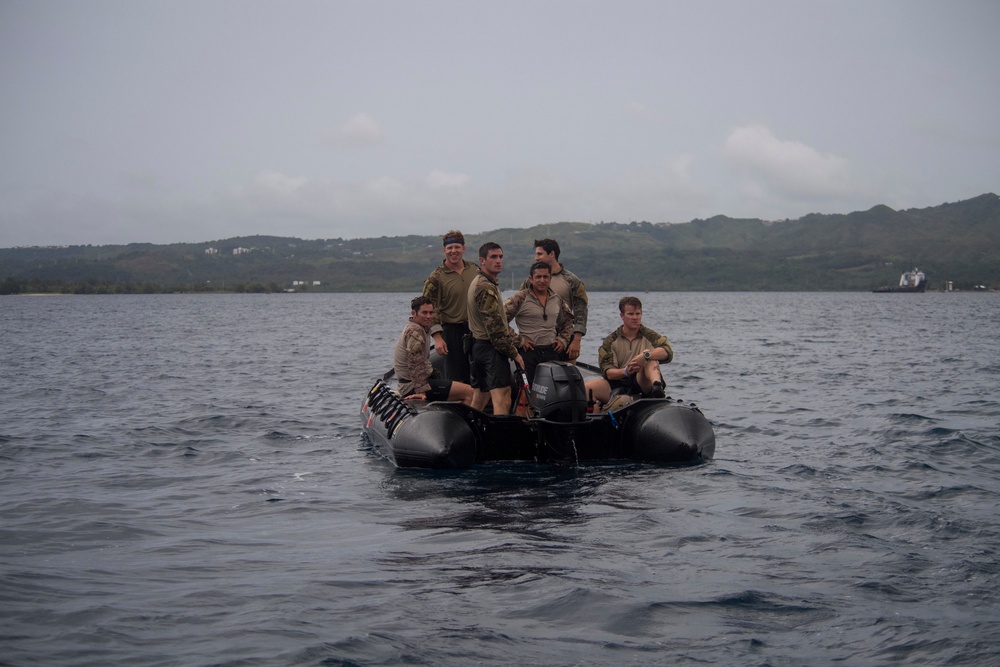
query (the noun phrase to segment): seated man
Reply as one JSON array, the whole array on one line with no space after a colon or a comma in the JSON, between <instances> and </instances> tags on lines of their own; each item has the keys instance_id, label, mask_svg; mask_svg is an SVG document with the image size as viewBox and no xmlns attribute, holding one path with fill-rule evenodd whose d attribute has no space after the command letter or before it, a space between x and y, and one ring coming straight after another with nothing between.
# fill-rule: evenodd
<instances>
[{"instance_id":1,"label":"seated man","mask_svg":"<svg viewBox=\"0 0 1000 667\"><path fill-rule=\"evenodd\" d=\"M664 385L659 363L670 363L673 357L672 348L667 338L642 325L642 303L636 296L626 296L619 301L619 310L623 325L605 338L598 352L599 363L603 377L587 381L585 385L588 395L603 404L609 403L613 389L621 389L630 394L641 394L645 397L664 397Z\"/></svg>"},{"instance_id":2,"label":"seated man","mask_svg":"<svg viewBox=\"0 0 1000 667\"><path fill-rule=\"evenodd\" d=\"M430 327L434 320L434 305L428 296L418 296L411 300L411 314L408 323L400 335L395 346L393 363L399 392L405 399L413 399L433 401L459 401L467 405L471 405L473 394L472 386L456 381L446 380L434 377L435 372L430 362Z\"/></svg>"}]
</instances>

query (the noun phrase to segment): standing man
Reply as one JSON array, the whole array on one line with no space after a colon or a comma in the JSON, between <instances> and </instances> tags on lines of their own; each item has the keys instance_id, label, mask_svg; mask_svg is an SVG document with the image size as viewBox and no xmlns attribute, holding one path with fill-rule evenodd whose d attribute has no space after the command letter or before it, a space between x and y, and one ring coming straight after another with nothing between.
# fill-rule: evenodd
<instances>
[{"instance_id":1,"label":"standing man","mask_svg":"<svg viewBox=\"0 0 1000 667\"><path fill-rule=\"evenodd\" d=\"M463 339L471 333L468 324L468 292L478 273L475 264L464 260L465 240L461 231L451 229L443 237L444 260L424 282L423 294L431 299L435 312L435 318L430 330L436 352L445 359L445 377L468 384L470 379L469 353L464 347Z\"/></svg>"},{"instance_id":2,"label":"standing man","mask_svg":"<svg viewBox=\"0 0 1000 667\"><path fill-rule=\"evenodd\" d=\"M472 352L472 386L478 390L473 399L472 407L481 411L492 398L494 415L509 414L511 405L511 391L512 380L509 361L513 360L519 369L524 367L523 359L518 351L519 336L509 327L501 291L497 279L502 269L503 253L501 246L493 242L487 242L479 248L480 270L468 293L468 312L473 341Z\"/></svg>"},{"instance_id":3,"label":"standing man","mask_svg":"<svg viewBox=\"0 0 1000 667\"><path fill-rule=\"evenodd\" d=\"M429 334L431 325L434 319L434 306L427 296L418 296L411 300L411 313L408 323L401 333L395 345L393 361L394 371L398 381L398 392L406 399L416 399L430 401L459 401L467 405L471 404L473 393L471 386L460 382L434 377L435 373L429 359Z\"/></svg>"},{"instance_id":4,"label":"standing man","mask_svg":"<svg viewBox=\"0 0 1000 667\"><path fill-rule=\"evenodd\" d=\"M573 314L574 321L573 326L574 332L568 348L560 355L560 359L573 362L579 357L582 339L587 330L588 308L588 296L584 284L576 275L569 271L558 261L560 254L560 247L556 240L546 238L534 241L535 260L547 263L550 267L552 276L550 287L569 307ZM527 282L521 287L528 287Z\"/></svg>"},{"instance_id":5,"label":"standing man","mask_svg":"<svg viewBox=\"0 0 1000 667\"><path fill-rule=\"evenodd\" d=\"M636 296L626 296L619 301L619 310L623 324L604 339L597 356L603 377L587 381L585 385L588 392L592 391L594 399L604 404L608 402L613 389L624 388L628 394L642 393L644 397L664 398L664 385L659 363L669 363L673 358L673 350L667 338L642 325L642 303Z\"/></svg>"},{"instance_id":6,"label":"standing man","mask_svg":"<svg viewBox=\"0 0 1000 667\"><path fill-rule=\"evenodd\" d=\"M549 265L544 262L535 262L530 268L528 280L529 287L518 291L505 302L507 320L515 319L521 341L520 349L528 382L532 383L537 365L542 362L558 360L559 354L566 350L573 335L573 315L566 303L550 288L551 272Z\"/></svg>"}]
</instances>

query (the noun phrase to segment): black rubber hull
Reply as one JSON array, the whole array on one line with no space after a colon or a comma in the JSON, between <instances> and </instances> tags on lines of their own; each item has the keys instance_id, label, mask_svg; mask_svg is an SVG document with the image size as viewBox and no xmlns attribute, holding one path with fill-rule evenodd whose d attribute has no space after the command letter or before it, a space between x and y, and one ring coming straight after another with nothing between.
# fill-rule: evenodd
<instances>
[{"instance_id":1,"label":"black rubber hull","mask_svg":"<svg viewBox=\"0 0 1000 667\"><path fill-rule=\"evenodd\" d=\"M489 415L456 403L429 403L405 401L380 380L372 388L364 402L361 412L365 432L376 447L397 466L439 469L464 469L479 463L495 461L525 461L577 463L623 460L672 465L698 464L713 458L715 449L715 436L711 424L694 405L668 399L642 399L609 414L589 415L579 422L564 423L541 419Z\"/></svg>"}]
</instances>

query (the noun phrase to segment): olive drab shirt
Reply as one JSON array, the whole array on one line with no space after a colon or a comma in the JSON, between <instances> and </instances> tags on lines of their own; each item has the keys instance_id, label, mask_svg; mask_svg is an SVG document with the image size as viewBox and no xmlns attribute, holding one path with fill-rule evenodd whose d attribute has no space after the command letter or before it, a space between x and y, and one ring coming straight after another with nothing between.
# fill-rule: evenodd
<instances>
[{"instance_id":1,"label":"olive drab shirt","mask_svg":"<svg viewBox=\"0 0 1000 667\"><path fill-rule=\"evenodd\" d=\"M441 323L462 323L468 319L468 292L479 271L476 265L463 259L464 268L461 275L447 267L444 261L434 269L423 285L423 294L431 299L435 308L434 320L430 331L432 335L442 331Z\"/></svg>"},{"instance_id":2,"label":"olive drab shirt","mask_svg":"<svg viewBox=\"0 0 1000 667\"><path fill-rule=\"evenodd\" d=\"M624 336L623 327L618 328L605 338L598 352L599 369L607 380L607 371L613 368L618 369L622 368L633 358L644 350L658 347L666 350L667 358L659 363L664 364L673 360L673 350L667 338L640 324L637 337L631 341Z\"/></svg>"},{"instance_id":3,"label":"olive drab shirt","mask_svg":"<svg viewBox=\"0 0 1000 667\"><path fill-rule=\"evenodd\" d=\"M469 328L475 340L488 340L499 353L511 359L517 358L521 338L509 326L502 296L498 283L478 270L478 275L469 290L468 299Z\"/></svg>"}]
</instances>

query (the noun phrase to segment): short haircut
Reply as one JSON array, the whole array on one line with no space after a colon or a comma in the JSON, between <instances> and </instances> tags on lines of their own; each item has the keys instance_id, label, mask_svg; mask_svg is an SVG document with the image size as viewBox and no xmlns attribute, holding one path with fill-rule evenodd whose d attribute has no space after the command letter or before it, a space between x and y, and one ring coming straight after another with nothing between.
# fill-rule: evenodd
<instances>
[{"instance_id":1,"label":"short haircut","mask_svg":"<svg viewBox=\"0 0 1000 667\"><path fill-rule=\"evenodd\" d=\"M410 303L411 307L411 311L416 312L424 305L433 305L431 298L425 295L420 295L413 298Z\"/></svg>"},{"instance_id":2,"label":"short haircut","mask_svg":"<svg viewBox=\"0 0 1000 667\"><path fill-rule=\"evenodd\" d=\"M537 271L543 269L551 274L551 267L545 262L539 261L532 264L529 269L529 276L533 276Z\"/></svg>"},{"instance_id":3,"label":"short haircut","mask_svg":"<svg viewBox=\"0 0 1000 667\"><path fill-rule=\"evenodd\" d=\"M624 296L619 302L619 308L620 314L624 314L625 306L632 306L637 309L641 311L642 307L642 303L637 297L633 296Z\"/></svg>"},{"instance_id":4,"label":"short haircut","mask_svg":"<svg viewBox=\"0 0 1000 667\"><path fill-rule=\"evenodd\" d=\"M465 238L462 232L458 230L451 230L446 232L442 238L443 242L443 247L454 243L458 243L464 246L465 244Z\"/></svg>"},{"instance_id":5,"label":"short haircut","mask_svg":"<svg viewBox=\"0 0 1000 667\"><path fill-rule=\"evenodd\" d=\"M557 241L549 238L534 240L534 248L541 247L547 254L554 253L555 259L558 260L560 253L560 247Z\"/></svg>"},{"instance_id":6,"label":"short haircut","mask_svg":"<svg viewBox=\"0 0 1000 667\"><path fill-rule=\"evenodd\" d=\"M502 250L502 247L497 243L490 241L483 244L479 249L479 257L484 260L488 255L490 251L498 249Z\"/></svg>"}]
</instances>

